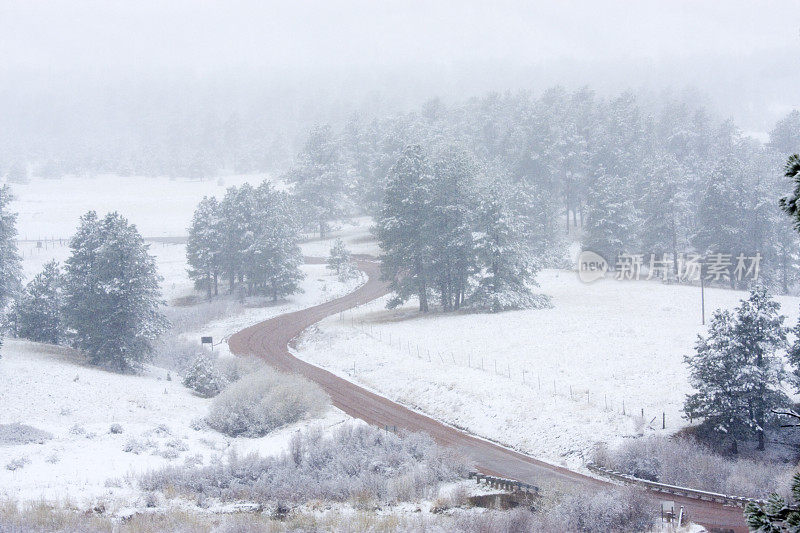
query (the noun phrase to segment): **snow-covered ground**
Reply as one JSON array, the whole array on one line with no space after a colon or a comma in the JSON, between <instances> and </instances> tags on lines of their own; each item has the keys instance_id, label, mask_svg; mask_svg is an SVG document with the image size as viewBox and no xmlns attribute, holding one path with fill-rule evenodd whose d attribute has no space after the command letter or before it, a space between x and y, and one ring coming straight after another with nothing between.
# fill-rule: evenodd
<instances>
[{"instance_id":1,"label":"snow-covered ground","mask_svg":"<svg viewBox=\"0 0 800 533\"><path fill-rule=\"evenodd\" d=\"M69 349L7 339L0 360L0 424L24 423L52 434L53 438L41 444L0 445L0 499L34 500L41 498L60 501L66 498L82 506L98 499L136 503L137 494L126 481L135 474L173 462L181 463L198 455L204 460L233 448L240 452L276 453L285 449L292 434L300 428L318 425L329 428L350 418L332 407L322 419L295 424L261 439L229 438L210 430L192 428L192 422L204 416L211 400L196 397L180 384L180 377L167 381L167 370L149 366L142 375L122 375L87 366L79 355ZM268 318L321 303L348 293L362 283L361 278L342 283L322 265L303 265L305 278L301 284L302 292L272 305L245 308L242 312L202 326L199 331L184 334L188 340L198 340L201 334L223 339L241 329ZM153 243L150 250L156 257L162 281L166 301L192 293L191 283L186 274L185 245ZM40 249L31 244L22 249L26 278L41 270L42 264L51 258L62 260L69 256L66 244L50 244ZM111 433L111 424L120 424L123 433ZM6 466L18 460L24 466L12 470ZM217 347L220 357L227 354L227 344Z\"/></svg>"},{"instance_id":2,"label":"snow-covered ground","mask_svg":"<svg viewBox=\"0 0 800 533\"><path fill-rule=\"evenodd\" d=\"M0 499L70 501L78 505L86 505L97 499L136 501L137 495L124 478L174 462L178 464L200 457L205 462L213 455L224 453L233 448L241 452L258 451L264 454L277 453L285 449L292 434L302 426L313 425L329 427L348 419L345 415L332 407L323 418L287 427L260 439L229 438L209 429L192 430L192 422L204 416L211 401L194 396L176 378L168 382L166 370L150 367L142 375L121 375L85 365L79 355L68 349L7 339L0 362L0 425L21 422L51 433L53 438L40 444L0 445ZM21 468L12 471L6 466L19 459L29 461ZM111 433L111 424L119 424L123 433Z\"/></svg>"},{"instance_id":3,"label":"snow-covered ground","mask_svg":"<svg viewBox=\"0 0 800 533\"><path fill-rule=\"evenodd\" d=\"M598 440L613 445L626 437L662 431L662 414L670 433L689 423L681 418L681 405L690 388L683 356L691 352L698 333L705 331L700 322L700 288L645 281L629 282L606 280L584 285L572 271L546 270L540 274L541 291L552 296L554 308L490 314L436 314L418 316L413 304L391 311L385 309L385 299L362 306L342 317L329 317L307 333L298 347L297 355L444 421L551 461L579 467ZM705 289L707 318L714 309L735 307L746 293L721 289ZM796 323L800 298L779 297L783 313L789 316L787 324Z\"/></svg>"},{"instance_id":4,"label":"snow-covered ground","mask_svg":"<svg viewBox=\"0 0 800 533\"><path fill-rule=\"evenodd\" d=\"M11 206L11 210L19 213L17 227L20 240L66 239L73 234L80 216L90 210L95 210L101 215L111 211L117 211L137 226L141 234L146 237L166 237L185 236L194 210L198 202L206 195L223 196L227 187L241 185L247 182L257 185L266 179L265 175L239 175L217 177L207 181L145 177L98 176L66 176L60 179L33 178L27 184L9 184L16 199Z\"/></svg>"}]
</instances>

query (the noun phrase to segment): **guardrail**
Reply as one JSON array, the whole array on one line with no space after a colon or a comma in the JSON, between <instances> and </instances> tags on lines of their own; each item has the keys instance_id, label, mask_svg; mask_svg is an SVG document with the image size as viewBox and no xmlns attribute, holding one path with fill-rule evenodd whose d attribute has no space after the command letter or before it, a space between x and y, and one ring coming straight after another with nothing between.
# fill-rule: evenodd
<instances>
[{"instance_id":1,"label":"guardrail","mask_svg":"<svg viewBox=\"0 0 800 533\"><path fill-rule=\"evenodd\" d=\"M524 492L530 494L539 494L539 489L537 486L515 480L482 474L474 471L469 473L469 479L475 478L477 483L483 482L488 484L492 487L513 492Z\"/></svg>"},{"instance_id":2,"label":"guardrail","mask_svg":"<svg viewBox=\"0 0 800 533\"><path fill-rule=\"evenodd\" d=\"M588 463L587 468L592 471L621 482L640 486L652 492L667 494L691 498L700 500L720 503L743 508L750 502L761 504L766 503L762 500L728 495L695 489L660 483L636 477L602 467L593 463Z\"/></svg>"}]
</instances>

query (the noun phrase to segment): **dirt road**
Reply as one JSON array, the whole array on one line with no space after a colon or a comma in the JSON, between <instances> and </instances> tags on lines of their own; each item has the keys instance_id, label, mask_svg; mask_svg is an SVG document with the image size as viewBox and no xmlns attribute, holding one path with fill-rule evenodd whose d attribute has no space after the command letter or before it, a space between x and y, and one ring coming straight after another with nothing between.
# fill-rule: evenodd
<instances>
[{"instance_id":1,"label":"dirt road","mask_svg":"<svg viewBox=\"0 0 800 533\"><path fill-rule=\"evenodd\" d=\"M330 396L335 406L349 415L380 427L391 426L410 431L428 433L438 442L455 448L472 460L478 470L486 474L519 480L549 489L594 491L609 488L609 483L562 467L550 464L465 433L364 389L325 370L295 358L288 351L288 344L308 327L324 318L367 302L386 294L386 285L379 280L379 264L366 260L358 260L359 268L369 276L368 281L355 291L343 297L303 310L279 316L240 331L228 339L231 352L238 355L256 355L278 369L298 373L320 385ZM693 499L667 496L677 507L682 505L690 519L714 531L731 531L744 533L748 532L741 509Z\"/></svg>"}]
</instances>

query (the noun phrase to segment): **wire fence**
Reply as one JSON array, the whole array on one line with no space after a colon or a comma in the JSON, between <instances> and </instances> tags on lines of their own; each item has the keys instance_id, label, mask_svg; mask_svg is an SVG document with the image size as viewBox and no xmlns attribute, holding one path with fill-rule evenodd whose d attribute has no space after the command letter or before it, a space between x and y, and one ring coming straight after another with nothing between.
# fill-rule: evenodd
<instances>
[{"instance_id":1,"label":"wire fence","mask_svg":"<svg viewBox=\"0 0 800 533\"><path fill-rule=\"evenodd\" d=\"M576 404L596 408L605 412L618 414L630 418L641 429L657 430L676 429L683 426L683 421L673 414L669 418L665 409L655 409L651 406L646 408L631 399L571 384L563 380L542 374L539 369L486 356L467 350L434 350L390 332L386 332L370 323L356 317L355 307L339 315L340 321L349 325L368 337L405 355L433 364L457 366L483 372L511 381L517 387L523 387L537 394L566 399ZM357 374L357 369L354 361L352 372ZM361 306L370 302L361 302Z\"/></svg>"}]
</instances>

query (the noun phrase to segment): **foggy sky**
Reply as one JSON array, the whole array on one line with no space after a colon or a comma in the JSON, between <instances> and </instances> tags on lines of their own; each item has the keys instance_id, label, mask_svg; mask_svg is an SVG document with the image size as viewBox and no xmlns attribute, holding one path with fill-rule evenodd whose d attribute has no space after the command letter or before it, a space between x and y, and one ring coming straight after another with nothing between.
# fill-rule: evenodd
<instances>
[{"instance_id":1,"label":"foggy sky","mask_svg":"<svg viewBox=\"0 0 800 533\"><path fill-rule=\"evenodd\" d=\"M800 1L670 1L656 2L612 1L577 2L443 1L307 1L265 2L251 1L127 0L70 1L0 0L0 71L56 74L67 70L102 76L118 72L146 73L178 69L212 76L220 72L299 77L312 74L316 82L341 84L347 79L360 90L403 91L419 96L463 96L487 90L541 89L548 84L589 85L600 89L682 87L692 86L711 96L724 114L741 118L747 127L764 128L763 115L775 116L800 104Z\"/></svg>"}]
</instances>

